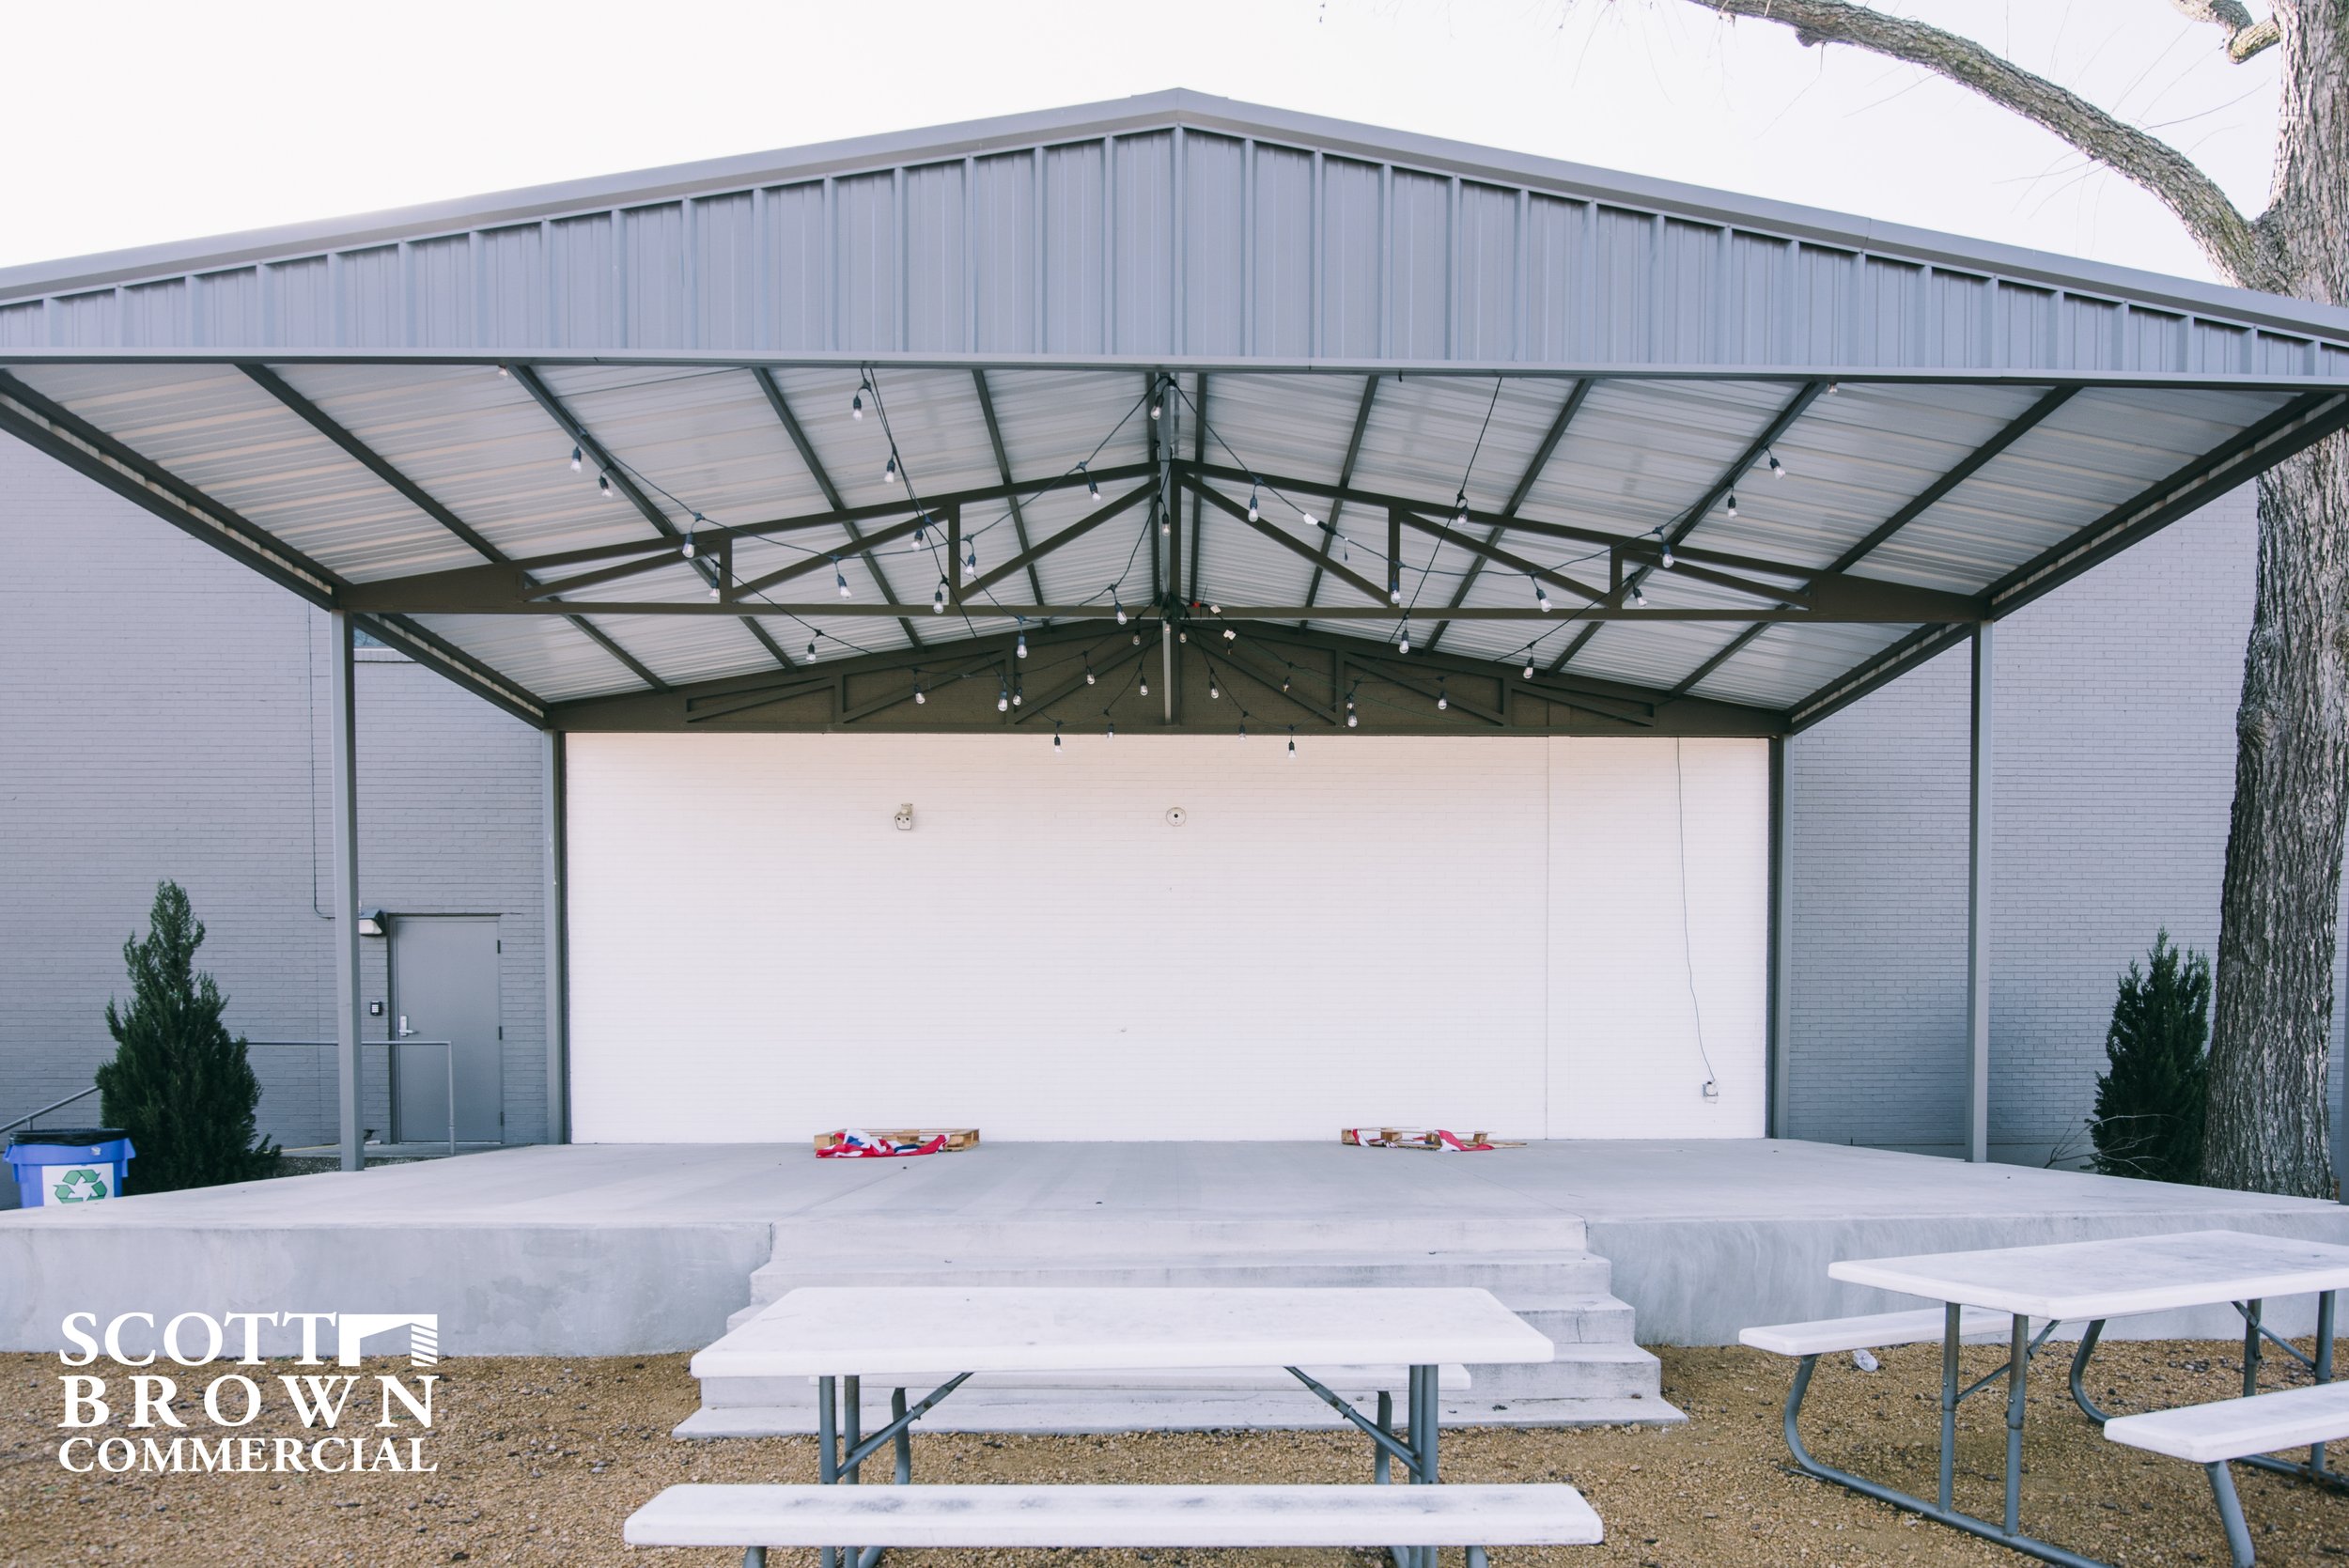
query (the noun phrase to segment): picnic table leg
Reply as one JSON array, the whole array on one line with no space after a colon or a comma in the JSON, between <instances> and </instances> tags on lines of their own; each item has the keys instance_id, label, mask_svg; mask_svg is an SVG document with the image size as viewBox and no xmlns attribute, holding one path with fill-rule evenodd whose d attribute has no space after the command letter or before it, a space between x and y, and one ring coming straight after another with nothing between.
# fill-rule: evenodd
<instances>
[{"instance_id":1,"label":"picnic table leg","mask_svg":"<svg viewBox=\"0 0 2349 1568\"><path fill-rule=\"evenodd\" d=\"M2004 1510L2004 1528L2009 1535L2019 1533L2019 1499L2022 1460L2022 1441L2030 1343L2029 1317L2017 1314L2012 1320L2010 1358Z\"/></svg>"},{"instance_id":2,"label":"picnic table leg","mask_svg":"<svg viewBox=\"0 0 2349 1568\"><path fill-rule=\"evenodd\" d=\"M2315 1377L2320 1384L2332 1381L2334 1327L2336 1293L2328 1291L2320 1295L2318 1307ZM2320 1480L2326 1479L2326 1460L2325 1444L2320 1442L2310 1445L2309 1466L2311 1477Z\"/></svg>"},{"instance_id":3,"label":"picnic table leg","mask_svg":"<svg viewBox=\"0 0 2349 1568\"><path fill-rule=\"evenodd\" d=\"M2086 1368L2096 1347L2107 1320L2095 1319L2089 1323L2072 1359L2069 1374L2070 1390L2077 1405L2093 1421L2100 1426L2109 1418L2092 1401L2086 1392L2084 1382Z\"/></svg>"},{"instance_id":4,"label":"picnic table leg","mask_svg":"<svg viewBox=\"0 0 2349 1568\"><path fill-rule=\"evenodd\" d=\"M1391 1390L1382 1389L1377 1394L1377 1423L1380 1430L1392 1433L1392 1402ZM1391 1457L1385 1447L1374 1444L1374 1482L1377 1484L1388 1484L1391 1481Z\"/></svg>"},{"instance_id":5,"label":"picnic table leg","mask_svg":"<svg viewBox=\"0 0 2349 1568\"><path fill-rule=\"evenodd\" d=\"M2254 1560L2254 1548L2228 1464L2221 1462L2205 1466L2226 1533L2234 1568L2250 1568Z\"/></svg>"},{"instance_id":6,"label":"picnic table leg","mask_svg":"<svg viewBox=\"0 0 2349 1568\"><path fill-rule=\"evenodd\" d=\"M1941 1419L1937 1500L1944 1511L1952 1507L1953 1485L1953 1465L1961 1333L1962 1308L1956 1303L1945 1304L1945 1325L1942 1359Z\"/></svg>"},{"instance_id":7,"label":"picnic table leg","mask_svg":"<svg viewBox=\"0 0 2349 1568\"><path fill-rule=\"evenodd\" d=\"M843 1379L842 1456L844 1461L840 1483L851 1485L858 1484L861 1477L861 1463L848 1460L861 1441L861 1378L855 1374ZM850 1545L844 1548L844 1560L853 1568L862 1568L863 1558L859 1546Z\"/></svg>"},{"instance_id":8,"label":"picnic table leg","mask_svg":"<svg viewBox=\"0 0 2349 1568\"><path fill-rule=\"evenodd\" d=\"M818 1458L819 1484L832 1484L837 1481L836 1416L836 1381L832 1376L818 1378ZM819 1559L820 1568L836 1568L836 1549L830 1546L820 1548Z\"/></svg>"},{"instance_id":9,"label":"picnic table leg","mask_svg":"<svg viewBox=\"0 0 2349 1568\"><path fill-rule=\"evenodd\" d=\"M2258 1374L2261 1358L2261 1325L2263 1302L2258 1298L2247 1302L2245 1315L2246 1326L2243 1362L2243 1397L2253 1397L2258 1392Z\"/></svg>"},{"instance_id":10,"label":"picnic table leg","mask_svg":"<svg viewBox=\"0 0 2349 1568\"><path fill-rule=\"evenodd\" d=\"M898 1431L894 1439L894 1483L901 1485L910 1483L911 1467L910 1427ZM901 1388L893 1389L891 1406L892 1423L902 1421L907 1414L906 1389Z\"/></svg>"},{"instance_id":11,"label":"picnic table leg","mask_svg":"<svg viewBox=\"0 0 2349 1568\"><path fill-rule=\"evenodd\" d=\"M1416 1456L1413 1480L1417 1484L1435 1484L1439 1483L1438 1457L1439 1419L1437 1369L1434 1365L1414 1365L1411 1369L1411 1400L1410 1444ZM1437 1568L1437 1553L1434 1547L1420 1547L1416 1553L1419 1568Z\"/></svg>"}]
</instances>

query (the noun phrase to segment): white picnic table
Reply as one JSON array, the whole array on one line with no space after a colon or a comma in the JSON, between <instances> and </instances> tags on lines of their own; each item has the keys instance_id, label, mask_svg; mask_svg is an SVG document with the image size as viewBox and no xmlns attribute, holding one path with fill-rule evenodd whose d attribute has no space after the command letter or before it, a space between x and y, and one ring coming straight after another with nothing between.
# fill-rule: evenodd
<instances>
[{"instance_id":1,"label":"white picnic table","mask_svg":"<svg viewBox=\"0 0 2349 1568\"><path fill-rule=\"evenodd\" d=\"M1804 1450L1795 1424L1816 1355L1804 1358L1786 1408L1785 1432L1798 1464L1812 1473L2068 1568L2106 1568L2103 1564L2020 1532L2019 1492L2028 1362L2061 1322L2087 1325L2072 1360L2070 1389L2081 1410L2100 1425L2107 1418L2086 1393L2083 1375L2105 1325L2113 1318L2197 1306L2232 1304L2245 1320L2244 1389L2255 1392L2263 1341L2271 1342L2309 1366L2320 1382L2331 1380L2335 1292L2349 1285L2349 1246L2231 1231L2199 1232L1846 1261L1830 1264L1830 1278L1941 1302L1944 1306L1940 1446L1937 1504L1820 1464ZM2003 1377L2008 1388L2004 1520L1998 1524L1956 1510L1952 1499L1957 1405ZM1979 1332L1985 1311L2008 1316L2007 1365L1962 1389L1957 1383L1961 1337ZM2261 1323L2263 1299L2310 1294L2319 1296L2316 1357L2308 1358ZM2250 1462L2316 1480L2328 1480L2320 1444L2304 1466L2266 1458Z\"/></svg>"},{"instance_id":2,"label":"white picnic table","mask_svg":"<svg viewBox=\"0 0 2349 1568\"><path fill-rule=\"evenodd\" d=\"M856 1483L862 1464L885 1445L894 1445L897 1483L911 1481L910 1428L969 1377L980 1373L1205 1372L1237 1368L1282 1368L1374 1441L1376 1481L1387 1479L1390 1458L1401 1461L1412 1483L1438 1483L1439 1368L1448 1362L1541 1362L1553 1358L1554 1345L1485 1290L1472 1288L912 1287L883 1291L816 1286L793 1291L692 1358L695 1377L811 1377L818 1383L819 1481ZM1409 1367L1405 1436L1393 1431L1390 1395L1380 1392L1377 1417L1366 1416L1309 1371L1380 1364ZM862 1383L869 1377L890 1380L891 1421L869 1436L862 1435ZM1432 1547L1396 1547L1398 1562L1432 1561ZM880 1551L846 1547L848 1564L870 1564ZM907 1390L936 1379L936 1387L909 1406ZM834 1548L824 1549L824 1568L834 1568Z\"/></svg>"}]
</instances>

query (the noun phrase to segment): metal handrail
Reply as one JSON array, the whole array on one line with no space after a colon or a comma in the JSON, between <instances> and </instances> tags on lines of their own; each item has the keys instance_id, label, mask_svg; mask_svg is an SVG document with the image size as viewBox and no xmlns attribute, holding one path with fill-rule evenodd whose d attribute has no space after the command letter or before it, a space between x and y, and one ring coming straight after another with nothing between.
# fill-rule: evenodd
<instances>
[{"instance_id":1,"label":"metal handrail","mask_svg":"<svg viewBox=\"0 0 2349 1568\"><path fill-rule=\"evenodd\" d=\"M99 1092L99 1086L94 1083L88 1087L9 1123L0 1126L0 1135L11 1132L19 1127L30 1126L50 1113Z\"/></svg>"}]
</instances>

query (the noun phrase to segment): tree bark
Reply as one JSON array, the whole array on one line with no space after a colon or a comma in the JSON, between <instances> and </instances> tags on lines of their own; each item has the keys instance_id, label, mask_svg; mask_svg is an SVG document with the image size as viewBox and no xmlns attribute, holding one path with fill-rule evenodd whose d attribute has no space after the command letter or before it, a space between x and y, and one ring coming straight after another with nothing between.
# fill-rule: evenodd
<instances>
[{"instance_id":1,"label":"tree bark","mask_svg":"<svg viewBox=\"0 0 2349 1568\"><path fill-rule=\"evenodd\" d=\"M2259 479L2257 584L2238 714L2236 780L2221 896L2203 1176L2210 1185L2316 1197L2335 1197L2327 1081L2344 825L2349 792L2349 436L2335 435ZM2282 54L2279 137L2269 209L2248 223L2207 176L2175 149L1969 39L1843 0L1692 0L1719 12L1788 25L1806 44L1843 43L1923 67L2000 103L2143 187L2171 208L2223 275L2237 285L2336 305L2349 301L2349 0L2277 0L2264 23L2236 0L2170 0L2177 10L2221 29L2237 62L2274 48Z\"/></svg>"}]
</instances>

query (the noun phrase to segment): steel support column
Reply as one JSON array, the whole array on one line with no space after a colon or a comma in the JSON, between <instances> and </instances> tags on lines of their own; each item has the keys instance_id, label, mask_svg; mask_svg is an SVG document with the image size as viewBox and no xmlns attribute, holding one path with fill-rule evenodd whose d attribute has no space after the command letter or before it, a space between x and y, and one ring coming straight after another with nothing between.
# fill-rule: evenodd
<instances>
[{"instance_id":1,"label":"steel support column","mask_svg":"<svg viewBox=\"0 0 2349 1568\"><path fill-rule=\"evenodd\" d=\"M1789 854L1788 737L1769 738L1769 848L1770 910L1768 932L1768 990L1766 1134L1775 1138L1791 1137L1791 1067L1792 879Z\"/></svg>"},{"instance_id":2,"label":"steel support column","mask_svg":"<svg viewBox=\"0 0 2349 1568\"><path fill-rule=\"evenodd\" d=\"M568 1087L568 1044L567 761L565 734L551 729L542 736L543 779L542 811L546 1061L546 1142L569 1142Z\"/></svg>"},{"instance_id":3,"label":"steel support column","mask_svg":"<svg viewBox=\"0 0 2349 1568\"><path fill-rule=\"evenodd\" d=\"M355 739L354 624L349 613L330 612L332 704L330 810L332 815L334 899L334 924L340 1167L348 1172L364 1167L360 1062L361 1011L358 912Z\"/></svg>"},{"instance_id":4,"label":"steel support column","mask_svg":"<svg viewBox=\"0 0 2349 1568\"><path fill-rule=\"evenodd\" d=\"M1994 672L1994 623L1984 620L1973 629L1971 645L1971 712L1969 767L1967 1017L1968 1052L1967 1156L1969 1162L1986 1162L1990 1063L1989 907L1993 863Z\"/></svg>"}]
</instances>

